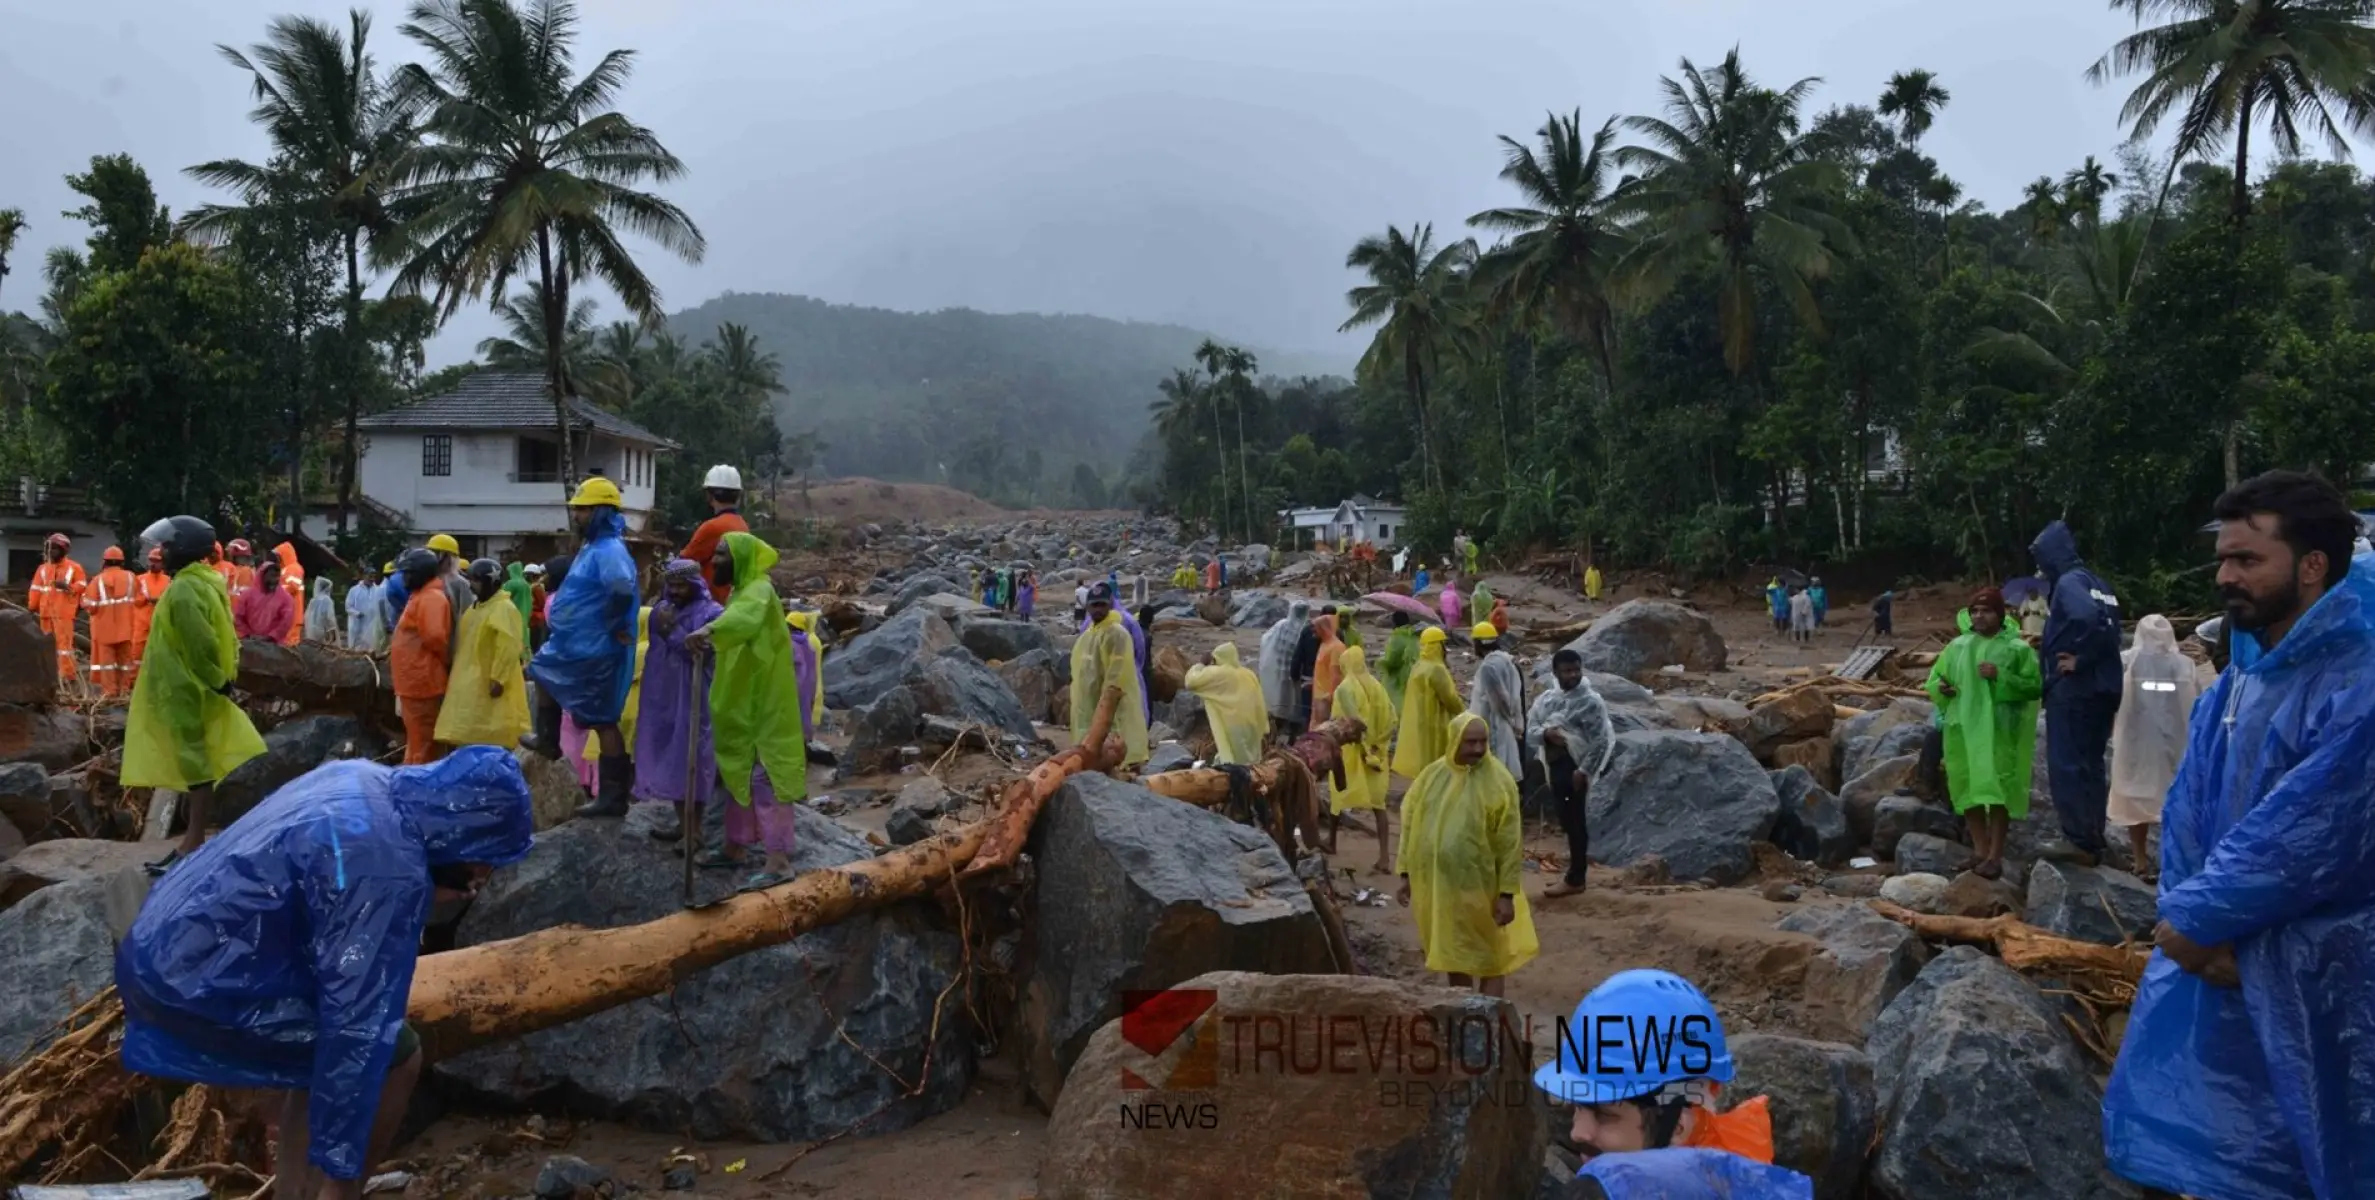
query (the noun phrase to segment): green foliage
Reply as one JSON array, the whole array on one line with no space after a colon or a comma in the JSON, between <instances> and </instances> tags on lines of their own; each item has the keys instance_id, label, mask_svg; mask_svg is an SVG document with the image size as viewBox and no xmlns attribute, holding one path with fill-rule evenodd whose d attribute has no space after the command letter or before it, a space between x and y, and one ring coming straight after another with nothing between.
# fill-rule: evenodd
<instances>
[{"instance_id":1,"label":"green foliage","mask_svg":"<svg viewBox=\"0 0 2375 1200\"><path fill-rule=\"evenodd\" d=\"M659 460L655 481L657 523L673 532L686 533L711 514L701 480L712 465L735 465L745 480L745 518L756 523L773 520L772 500L786 475L798 475L810 468L820 447L812 433L786 440L777 428L773 398L783 391L781 360L762 349L747 329L729 324L695 348L671 333L620 321L584 338L576 351L586 396L678 443L682 449Z\"/></svg>"}]
</instances>

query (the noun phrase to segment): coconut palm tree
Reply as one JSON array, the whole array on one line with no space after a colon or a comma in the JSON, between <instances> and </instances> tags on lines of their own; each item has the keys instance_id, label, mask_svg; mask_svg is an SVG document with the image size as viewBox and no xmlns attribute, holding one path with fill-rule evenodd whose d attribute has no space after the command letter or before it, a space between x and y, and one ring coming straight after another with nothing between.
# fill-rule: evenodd
<instances>
[{"instance_id":1,"label":"coconut palm tree","mask_svg":"<svg viewBox=\"0 0 2375 1200\"><path fill-rule=\"evenodd\" d=\"M747 447L756 443L758 422L768 419L772 396L784 392L781 358L762 349L746 325L728 322L721 325L714 341L703 348L702 360L713 373L734 424L733 445Z\"/></svg>"},{"instance_id":2,"label":"coconut palm tree","mask_svg":"<svg viewBox=\"0 0 2375 1200\"><path fill-rule=\"evenodd\" d=\"M1439 371L1443 354L1453 349L1460 330L1470 322L1468 273L1478 257L1475 242L1465 239L1437 248L1431 224L1420 223L1406 235L1398 226L1360 240L1347 256L1346 267L1365 273L1370 282L1350 289L1346 298L1354 313L1339 329L1344 332L1372 325L1379 327L1358 367L1369 379L1386 378L1389 370L1399 371L1413 408L1421 454L1422 477L1430 487L1440 485L1434 450L1426 380Z\"/></svg>"},{"instance_id":3,"label":"coconut palm tree","mask_svg":"<svg viewBox=\"0 0 2375 1200\"><path fill-rule=\"evenodd\" d=\"M2137 139L2150 135L2163 120L2176 113L2179 125L2170 167L2234 138L2232 215L2239 221L2250 212L2249 166L2254 126L2264 126L2281 154L2299 155L2305 132L2321 136L2337 157L2349 154L2348 134L2375 132L2375 28L2368 23L2375 10L2366 0L2112 0L2112 7L2130 12L2140 24L2149 16L2175 18L2120 40L2086 74L2094 84L2141 72L2146 76L2126 100L2120 117Z\"/></svg>"},{"instance_id":4,"label":"coconut palm tree","mask_svg":"<svg viewBox=\"0 0 2375 1200\"><path fill-rule=\"evenodd\" d=\"M1507 234L1507 240L1479 258L1477 276L1499 304L1524 317L1543 319L1563 334L1592 347L1607 386L1613 391L1613 336L1612 271L1631 242L1613 202L1619 189L1613 173L1616 120L1612 118L1587 140L1580 132L1579 110L1562 117L1553 113L1538 131L1540 151L1502 135L1505 161L1499 177L1518 188L1524 206L1491 209L1471 216L1467 224Z\"/></svg>"},{"instance_id":5,"label":"coconut palm tree","mask_svg":"<svg viewBox=\"0 0 2375 1200\"><path fill-rule=\"evenodd\" d=\"M1638 240L1617 269L1624 287L1645 302L1661 298L1691 271L1712 267L1718 281L1718 314L1727 365L1738 375L1753 363L1758 276L1791 300L1810 330L1822 327L1811 284L1830 273L1835 252L1853 249L1852 234L1820 206L1845 183L1840 167L1821 152L1820 139L1800 133L1800 107L1819 80L1808 77L1779 92L1760 87L1746 72L1735 50L1711 73L1683 59L1680 77L1660 80L1668 101L1666 117L1629 116L1623 124L1648 142L1620 149L1617 162L1642 176L1621 194L1618 209L1637 220Z\"/></svg>"},{"instance_id":6,"label":"coconut palm tree","mask_svg":"<svg viewBox=\"0 0 2375 1200\"><path fill-rule=\"evenodd\" d=\"M24 214L20 208L0 209L0 285L4 285L9 269L9 261L26 225Z\"/></svg>"},{"instance_id":7,"label":"coconut palm tree","mask_svg":"<svg viewBox=\"0 0 2375 1200\"><path fill-rule=\"evenodd\" d=\"M2099 223L2103 202L2119 184L2120 176L2108 171L2093 155L2088 155L2080 167L2073 169L2064 176L2062 187L2071 207L2081 215L2089 226Z\"/></svg>"},{"instance_id":8,"label":"coconut palm tree","mask_svg":"<svg viewBox=\"0 0 2375 1200\"><path fill-rule=\"evenodd\" d=\"M1927 70L1918 69L1892 74L1876 106L1882 115L1898 118L1907 142L1916 142L1932 127L1937 113L1951 101L1951 94L1937 82L1937 75Z\"/></svg>"},{"instance_id":9,"label":"coconut palm tree","mask_svg":"<svg viewBox=\"0 0 2375 1200\"><path fill-rule=\"evenodd\" d=\"M2041 176L2024 187L2023 201L2018 211L2025 210L2029 216L2031 236L2040 242L2051 244L2059 237L2064 217L2063 196L2060 188L2050 176Z\"/></svg>"},{"instance_id":10,"label":"coconut palm tree","mask_svg":"<svg viewBox=\"0 0 2375 1200\"><path fill-rule=\"evenodd\" d=\"M345 400L345 447L340 460L339 529L343 534L353 503L364 382L362 257L367 245L391 231L383 194L389 174L412 140L410 125L391 103L367 47L372 22L368 11L354 9L345 31L312 17L281 16L269 24L266 40L245 51L218 45L225 59L251 76L255 106L249 117L264 129L275 154L265 167L230 158L187 168L189 176L238 194L242 204L201 206L184 221L185 231L200 238L223 239L251 209L292 195L319 211L342 242L346 276L340 342Z\"/></svg>"},{"instance_id":11,"label":"coconut palm tree","mask_svg":"<svg viewBox=\"0 0 2375 1200\"><path fill-rule=\"evenodd\" d=\"M480 340L475 351L492 371L542 373L546 368L544 312L545 302L538 283L529 280L495 309L505 332ZM580 299L574 303L565 325L566 355L572 379L589 373L596 351L594 324L596 304L590 299Z\"/></svg>"},{"instance_id":12,"label":"coconut palm tree","mask_svg":"<svg viewBox=\"0 0 2375 1200\"><path fill-rule=\"evenodd\" d=\"M1215 433L1215 451L1221 466L1218 525L1225 526L1227 515L1226 461L1225 442L1221 439L1218 409L1212 396L1213 386L1193 370L1180 367L1157 385L1162 398L1150 404L1149 410L1159 434L1170 445L1193 444L1198 426L1209 410Z\"/></svg>"},{"instance_id":13,"label":"coconut palm tree","mask_svg":"<svg viewBox=\"0 0 2375 1200\"><path fill-rule=\"evenodd\" d=\"M674 204L640 185L675 181L685 168L655 135L611 107L632 70L632 51L612 50L581 77L572 77L577 9L565 0L421 0L403 30L427 52L428 63L404 66L391 81L397 103L418 116L426 140L409 158L391 202L404 219L401 242L379 260L393 269L396 292L431 292L446 315L468 300L504 294L517 276L539 283L545 368L560 430L572 427L565 400L573 388L567 357L572 285L587 278L600 279L636 317L652 323L661 317L660 293L620 236L635 233L692 263L702 258L706 243L692 219ZM576 475L568 437L561 437L563 489Z\"/></svg>"}]
</instances>

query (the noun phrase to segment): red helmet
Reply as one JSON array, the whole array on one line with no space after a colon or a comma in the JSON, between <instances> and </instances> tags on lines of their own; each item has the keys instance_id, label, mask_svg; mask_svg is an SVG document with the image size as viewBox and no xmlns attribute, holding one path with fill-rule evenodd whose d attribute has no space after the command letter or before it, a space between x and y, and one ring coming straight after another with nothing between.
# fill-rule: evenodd
<instances>
[{"instance_id":1,"label":"red helmet","mask_svg":"<svg viewBox=\"0 0 2375 1200\"><path fill-rule=\"evenodd\" d=\"M120 547L110 545L103 553L103 562L114 562L119 563L124 560L124 553Z\"/></svg>"},{"instance_id":2,"label":"red helmet","mask_svg":"<svg viewBox=\"0 0 2375 1200\"><path fill-rule=\"evenodd\" d=\"M235 538L227 545L227 556L234 558L253 555L253 551L249 542L244 539Z\"/></svg>"},{"instance_id":3,"label":"red helmet","mask_svg":"<svg viewBox=\"0 0 2375 1200\"><path fill-rule=\"evenodd\" d=\"M63 532L50 534L46 541L45 545L61 548L70 548L70 539Z\"/></svg>"}]
</instances>

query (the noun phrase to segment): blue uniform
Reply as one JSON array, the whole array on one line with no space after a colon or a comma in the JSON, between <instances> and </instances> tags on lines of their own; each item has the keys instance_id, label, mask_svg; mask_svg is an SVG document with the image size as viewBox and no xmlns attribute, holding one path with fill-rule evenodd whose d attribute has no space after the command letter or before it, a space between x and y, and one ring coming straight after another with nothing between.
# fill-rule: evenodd
<instances>
[{"instance_id":1,"label":"blue uniform","mask_svg":"<svg viewBox=\"0 0 2375 1200\"><path fill-rule=\"evenodd\" d=\"M158 881L116 955L116 982L127 1012L121 1059L135 1073L236 1088L303 1090L309 1093L309 1161L335 1179L360 1178L381 1091L401 1029L432 889L430 868L465 863L508 864L525 856L533 834L528 789L515 759L498 747L464 747L438 763L398 769L356 759L324 765L281 788Z\"/></svg>"},{"instance_id":2,"label":"blue uniform","mask_svg":"<svg viewBox=\"0 0 2375 1200\"><path fill-rule=\"evenodd\" d=\"M547 604L547 637L526 668L529 678L581 727L589 728L617 724L633 681L638 611L636 567L623 541L624 520L614 509L597 514L591 521L585 544L570 560L565 578Z\"/></svg>"},{"instance_id":3,"label":"blue uniform","mask_svg":"<svg viewBox=\"0 0 2375 1200\"><path fill-rule=\"evenodd\" d=\"M2106 756L2124 682L2119 604L2108 586L2082 563L2069 527L2057 520L2040 533L2031 547L2032 556L2049 581L2049 613L2040 653L2045 679L2048 773L2051 793L2064 837L2073 845L2099 855L2104 850L2109 780ZM2077 662L2074 674L2062 676L2057 665L2060 654L2071 654Z\"/></svg>"},{"instance_id":4,"label":"blue uniform","mask_svg":"<svg viewBox=\"0 0 2375 1200\"><path fill-rule=\"evenodd\" d=\"M1577 1177L1596 1181L1609 1200L1813 1200L1813 1182L1808 1176L1722 1150L1702 1148L1674 1148L1601 1155L1584 1164Z\"/></svg>"}]
</instances>

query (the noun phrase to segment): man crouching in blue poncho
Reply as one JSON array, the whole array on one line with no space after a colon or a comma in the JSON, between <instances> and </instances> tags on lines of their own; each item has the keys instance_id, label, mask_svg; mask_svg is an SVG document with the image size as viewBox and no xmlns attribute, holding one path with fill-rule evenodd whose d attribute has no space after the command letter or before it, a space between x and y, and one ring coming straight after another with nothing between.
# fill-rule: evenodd
<instances>
[{"instance_id":1,"label":"man crouching in blue poncho","mask_svg":"<svg viewBox=\"0 0 2375 1200\"><path fill-rule=\"evenodd\" d=\"M2218 583L2228 610L2232 664L2196 705L2191 738L2164 805L2160 924L2105 1099L2103 1129L2109 1165L2129 1180L2169 1191L2219 1200L2375 1199L2375 699L2375 561L2351 559L2358 520L2336 490L2308 476L2272 472L2239 485L2218 500Z\"/></svg>"},{"instance_id":2,"label":"man crouching in blue poncho","mask_svg":"<svg viewBox=\"0 0 2375 1200\"><path fill-rule=\"evenodd\" d=\"M391 1141L421 1069L419 1038L403 1023L422 932L436 891L472 889L493 868L523 859L533 837L529 791L516 760L504 749L471 745L436 763L395 769L360 760L326 764L283 787L160 880L116 953L116 982L127 1012L122 1061L132 1072L225 1087L281 1091L276 1195L304 1200L359 1197L365 1172Z\"/></svg>"}]
</instances>

